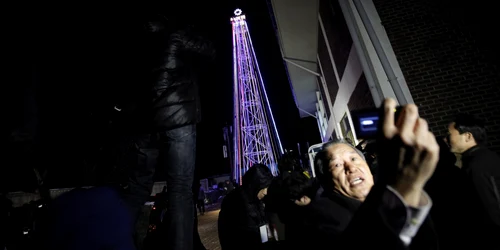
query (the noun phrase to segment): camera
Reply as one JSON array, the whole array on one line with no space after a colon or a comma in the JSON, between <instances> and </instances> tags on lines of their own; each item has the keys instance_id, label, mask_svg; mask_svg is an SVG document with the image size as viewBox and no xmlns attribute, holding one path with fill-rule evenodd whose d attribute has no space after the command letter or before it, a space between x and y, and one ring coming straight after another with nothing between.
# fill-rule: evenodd
<instances>
[{"instance_id":1,"label":"camera","mask_svg":"<svg viewBox=\"0 0 500 250\"><path fill-rule=\"evenodd\" d=\"M357 138L362 139L376 139L379 126L379 120L381 123L381 117L383 117L383 110L378 108L371 109L366 109L351 111L351 116ZM403 107L399 106L394 109L395 115L395 121L396 123Z\"/></svg>"}]
</instances>

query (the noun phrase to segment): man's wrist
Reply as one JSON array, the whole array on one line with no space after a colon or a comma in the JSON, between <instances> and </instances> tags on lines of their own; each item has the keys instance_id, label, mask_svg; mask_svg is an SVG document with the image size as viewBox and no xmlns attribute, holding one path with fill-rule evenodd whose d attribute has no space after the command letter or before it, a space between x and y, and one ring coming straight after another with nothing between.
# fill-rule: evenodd
<instances>
[{"instance_id":1,"label":"man's wrist","mask_svg":"<svg viewBox=\"0 0 500 250\"><path fill-rule=\"evenodd\" d=\"M411 207L415 207L416 208L426 204L428 202L423 196L423 185L419 185L404 183L398 183L392 186L401 196L406 204Z\"/></svg>"}]
</instances>

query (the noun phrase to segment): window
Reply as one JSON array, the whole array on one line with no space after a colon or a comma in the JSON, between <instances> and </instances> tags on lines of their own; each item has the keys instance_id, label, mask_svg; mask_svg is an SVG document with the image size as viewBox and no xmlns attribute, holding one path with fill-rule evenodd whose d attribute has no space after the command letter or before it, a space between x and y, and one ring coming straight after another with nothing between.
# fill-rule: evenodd
<instances>
[{"instance_id":1,"label":"window","mask_svg":"<svg viewBox=\"0 0 500 250\"><path fill-rule=\"evenodd\" d=\"M350 124L349 119L347 112L346 112L343 117L340 123L340 125L344 139L350 143L354 146L356 146L355 144L355 140L352 129Z\"/></svg>"}]
</instances>

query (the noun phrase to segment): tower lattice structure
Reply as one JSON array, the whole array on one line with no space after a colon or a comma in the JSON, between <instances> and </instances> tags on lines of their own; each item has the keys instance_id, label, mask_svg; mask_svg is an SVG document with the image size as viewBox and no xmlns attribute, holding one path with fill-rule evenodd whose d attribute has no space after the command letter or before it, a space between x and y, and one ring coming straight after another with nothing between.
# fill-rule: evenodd
<instances>
[{"instance_id":1,"label":"tower lattice structure","mask_svg":"<svg viewBox=\"0 0 500 250\"><path fill-rule=\"evenodd\" d=\"M242 14L241 10L237 9L231 19L233 35L233 61L234 83L234 129L233 133L234 139L233 148L233 177L240 185L242 177L247 170L255 164L260 163L269 167L275 176L277 173L277 161L283 150L267 95L263 80L259 68L246 20L246 16Z\"/></svg>"}]
</instances>

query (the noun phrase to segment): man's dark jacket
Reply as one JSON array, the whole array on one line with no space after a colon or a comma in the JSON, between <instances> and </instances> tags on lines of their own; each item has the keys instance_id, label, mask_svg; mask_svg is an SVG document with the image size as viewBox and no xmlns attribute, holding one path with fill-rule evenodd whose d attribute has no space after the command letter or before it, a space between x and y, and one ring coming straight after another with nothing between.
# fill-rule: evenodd
<instances>
[{"instance_id":1,"label":"man's dark jacket","mask_svg":"<svg viewBox=\"0 0 500 250\"><path fill-rule=\"evenodd\" d=\"M438 249L438 244L432 222L428 217L408 247L404 245L395 229L402 229L406 211L401 203L384 205L382 194L386 192L386 187L375 186L363 204L359 201L339 194L335 192L326 192L322 189L318 190L317 196L310 205L304 207L303 230L303 238L293 239L296 246L304 243L304 239L308 239L306 245L311 249L327 249L331 248L342 249Z\"/></svg>"},{"instance_id":2,"label":"man's dark jacket","mask_svg":"<svg viewBox=\"0 0 500 250\"><path fill-rule=\"evenodd\" d=\"M175 128L198 123L201 118L200 105L198 89L198 73L201 66L201 56L213 56L213 51L211 45L208 41L197 35L190 29L182 29L174 32L168 35L163 49L161 46L157 61L154 57L152 70L149 79L153 84L153 125L156 130L167 130Z\"/></svg>"},{"instance_id":3,"label":"man's dark jacket","mask_svg":"<svg viewBox=\"0 0 500 250\"><path fill-rule=\"evenodd\" d=\"M462 154L462 173L464 173L465 179L463 185L463 193L461 194L464 198L461 205L464 213L461 219L468 229L470 241L482 247L486 247L492 244L498 244L498 236L500 233L500 157L494 152L482 146L476 146L469 149Z\"/></svg>"},{"instance_id":4,"label":"man's dark jacket","mask_svg":"<svg viewBox=\"0 0 500 250\"><path fill-rule=\"evenodd\" d=\"M143 38L138 43L141 47L136 55L133 64L138 67L132 69L138 72L134 78L126 81L133 81L121 97L121 116L126 127L143 130L164 131L198 123L201 118L200 102L198 88L199 74L215 54L211 42L201 36L191 27L177 29L165 28L159 32L143 33Z\"/></svg>"}]
</instances>

